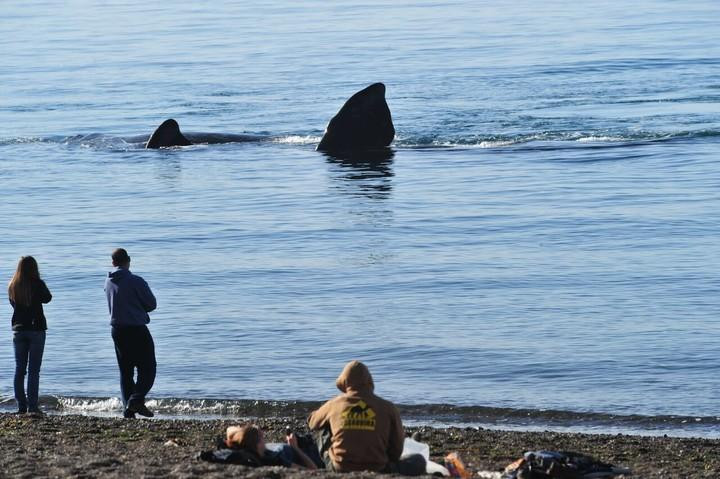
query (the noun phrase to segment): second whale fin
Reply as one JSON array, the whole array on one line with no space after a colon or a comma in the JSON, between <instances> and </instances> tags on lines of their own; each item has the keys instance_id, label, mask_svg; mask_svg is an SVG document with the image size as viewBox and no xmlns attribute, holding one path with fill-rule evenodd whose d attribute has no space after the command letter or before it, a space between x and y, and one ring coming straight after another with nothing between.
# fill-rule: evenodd
<instances>
[{"instance_id":1,"label":"second whale fin","mask_svg":"<svg viewBox=\"0 0 720 479\"><path fill-rule=\"evenodd\" d=\"M173 119L168 119L163 122L151 135L146 144L146 149L155 149L164 147L181 146L187 146L192 144L180 131L178 123Z\"/></svg>"}]
</instances>

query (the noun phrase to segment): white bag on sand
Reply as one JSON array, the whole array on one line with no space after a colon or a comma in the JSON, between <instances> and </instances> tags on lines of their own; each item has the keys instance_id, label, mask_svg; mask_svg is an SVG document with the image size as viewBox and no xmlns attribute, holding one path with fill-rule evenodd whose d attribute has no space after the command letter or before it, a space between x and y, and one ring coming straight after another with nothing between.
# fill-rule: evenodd
<instances>
[{"instance_id":1,"label":"white bag on sand","mask_svg":"<svg viewBox=\"0 0 720 479\"><path fill-rule=\"evenodd\" d=\"M415 440L411 438L405 438L403 451L401 457L401 459L406 457L412 454L419 454L423 456L426 460L429 460L429 445Z\"/></svg>"},{"instance_id":2,"label":"white bag on sand","mask_svg":"<svg viewBox=\"0 0 720 479\"><path fill-rule=\"evenodd\" d=\"M442 476L449 477L450 473L447 468L442 465L432 461L428 460L426 466L426 473L430 475L442 474Z\"/></svg>"},{"instance_id":3,"label":"white bag on sand","mask_svg":"<svg viewBox=\"0 0 720 479\"><path fill-rule=\"evenodd\" d=\"M401 459L413 454L419 454L425 458L426 462L426 473L430 475L439 474L448 477L450 476L449 471L442 465L429 460L430 452L429 445L415 440L411 438L405 438L403 452L401 456Z\"/></svg>"}]
</instances>

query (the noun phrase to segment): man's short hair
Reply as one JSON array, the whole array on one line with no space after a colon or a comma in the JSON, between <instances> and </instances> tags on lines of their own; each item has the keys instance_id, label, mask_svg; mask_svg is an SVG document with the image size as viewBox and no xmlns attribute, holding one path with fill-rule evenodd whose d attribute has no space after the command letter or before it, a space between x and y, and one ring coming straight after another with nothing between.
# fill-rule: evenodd
<instances>
[{"instance_id":1,"label":"man's short hair","mask_svg":"<svg viewBox=\"0 0 720 479\"><path fill-rule=\"evenodd\" d=\"M116 248L113 252L111 256L113 264L117 266L125 264L130 262L130 257L125 249L121 248Z\"/></svg>"}]
</instances>

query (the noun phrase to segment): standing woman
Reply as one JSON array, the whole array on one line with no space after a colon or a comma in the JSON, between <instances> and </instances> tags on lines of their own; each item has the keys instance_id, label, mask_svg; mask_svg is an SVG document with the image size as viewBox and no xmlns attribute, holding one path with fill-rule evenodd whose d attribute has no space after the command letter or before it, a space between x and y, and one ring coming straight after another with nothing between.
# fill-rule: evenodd
<instances>
[{"instance_id":1,"label":"standing woman","mask_svg":"<svg viewBox=\"0 0 720 479\"><path fill-rule=\"evenodd\" d=\"M12 320L13 340L16 364L14 380L14 391L19 413L40 413L38 401L39 393L39 375L44 349L47 326L42 304L50 302L52 297L46 285L40 277L37 261L31 256L25 256L20 259L15 273L8 286L9 301L14 309ZM24 380L26 370L28 374L27 397L25 393Z\"/></svg>"}]
</instances>

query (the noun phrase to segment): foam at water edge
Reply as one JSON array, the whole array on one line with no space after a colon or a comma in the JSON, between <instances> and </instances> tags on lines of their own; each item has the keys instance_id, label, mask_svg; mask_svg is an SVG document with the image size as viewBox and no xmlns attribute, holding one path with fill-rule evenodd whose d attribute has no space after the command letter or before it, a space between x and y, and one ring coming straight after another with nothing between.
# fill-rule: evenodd
<instances>
[{"instance_id":1,"label":"foam at water edge","mask_svg":"<svg viewBox=\"0 0 720 479\"><path fill-rule=\"evenodd\" d=\"M681 437L697 437L718 438L717 427L720 422L720 417L670 416L627 416L602 413L540 410L507 409L478 406L456 406L445 404L427 404L423 405L398 405L406 425L441 427L477 427L493 429L527 431L554 430L560 432L578 432L612 434L620 433L653 436L667 435ZM158 398L148 400L147 405L159 418L204 420L230 418L238 419L271 416L303 416L319 406L320 402L235 399ZM42 409L49 413L86 415L104 417L119 417L123 408L121 401L116 397L78 397L44 396L40 400ZM0 411L12 413L15 409L15 399L8 395L0 396Z\"/></svg>"},{"instance_id":2,"label":"foam at water edge","mask_svg":"<svg viewBox=\"0 0 720 479\"><path fill-rule=\"evenodd\" d=\"M43 138L39 137L18 137L5 139L0 140L0 145L11 145L20 144L37 143L46 142L47 140Z\"/></svg>"},{"instance_id":3,"label":"foam at water edge","mask_svg":"<svg viewBox=\"0 0 720 479\"><path fill-rule=\"evenodd\" d=\"M63 411L69 412L90 413L113 412L122 411L123 407L122 402L117 398L79 398L57 397L57 409Z\"/></svg>"},{"instance_id":4,"label":"foam at water edge","mask_svg":"<svg viewBox=\"0 0 720 479\"><path fill-rule=\"evenodd\" d=\"M720 136L720 130L711 129L668 132L656 131L619 131L615 132L601 131L544 131L526 134L508 135L472 135L465 137L426 135L421 136L397 134L392 146L402 148L499 148L538 141L545 142L559 142L574 141L580 143L593 143L597 142L614 143L644 141L667 141ZM21 137L0 139L0 146L31 143L58 143L65 146L122 151L144 148L146 137L135 137L130 141L122 137L96 133L56 137ZM315 145L321 140L321 136L296 134L281 136L269 139L270 143L293 145ZM204 148L208 146L204 142L183 147L173 147L173 149Z\"/></svg>"},{"instance_id":5,"label":"foam at water edge","mask_svg":"<svg viewBox=\"0 0 720 479\"><path fill-rule=\"evenodd\" d=\"M309 135L290 135L272 139L272 142L276 143L285 144L294 144L303 145L314 144L318 143L321 139L321 137Z\"/></svg>"},{"instance_id":6,"label":"foam at water edge","mask_svg":"<svg viewBox=\"0 0 720 479\"><path fill-rule=\"evenodd\" d=\"M620 137L602 136L588 136L586 137L582 137L575 140L582 143L597 142L616 142L625 141L625 139Z\"/></svg>"}]
</instances>

